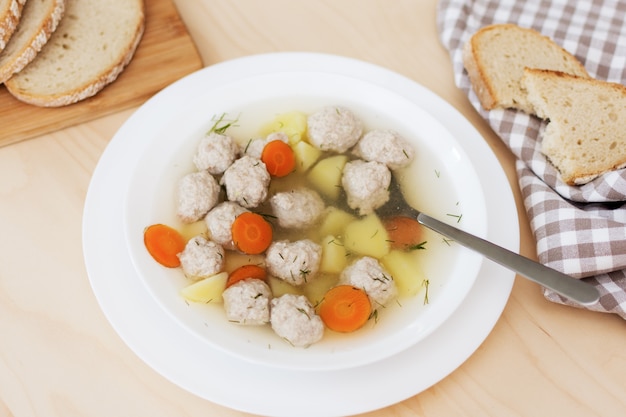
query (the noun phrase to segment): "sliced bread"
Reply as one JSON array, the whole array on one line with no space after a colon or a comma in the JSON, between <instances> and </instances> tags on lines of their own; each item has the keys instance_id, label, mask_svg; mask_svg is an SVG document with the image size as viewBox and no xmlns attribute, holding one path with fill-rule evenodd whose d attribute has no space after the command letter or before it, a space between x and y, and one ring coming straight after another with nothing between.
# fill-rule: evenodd
<instances>
[{"instance_id":1,"label":"sliced bread","mask_svg":"<svg viewBox=\"0 0 626 417\"><path fill-rule=\"evenodd\" d=\"M0 53L0 83L4 82L14 74L18 72L34 59L36 55L46 43L56 28L63 15L65 8L65 0L28 0L23 9L19 24L6 46Z\"/></svg>"},{"instance_id":2,"label":"sliced bread","mask_svg":"<svg viewBox=\"0 0 626 417\"><path fill-rule=\"evenodd\" d=\"M66 5L65 15L54 33L32 62L19 72L5 82L8 91L19 100L39 106L52 107L67 105L91 97L117 78L132 58L144 31L145 21L143 0L70 0Z\"/></svg>"},{"instance_id":3,"label":"sliced bread","mask_svg":"<svg viewBox=\"0 0 626 417\"><path fill-rule=\"evenodd\" d=\"M532 69L525 69L522 81L528 93L527 97L534 107L538 116L549 120L542 141L542 151L560 173L563 181L571 185L581 185L606 172L626 166L626 87L619 84L588 78L582 78L555 71Z\"/></svg>"},{"instance_id":4,"label":"sliced bread","mask_svg":"<svg viewBox=\"0 0 626 417\"><path fill-rule=\"evenodd\" d=\"M525 67L556 70L582 77L590 77L583 65L572 55L549 38L532 29L522 27L512 24L496 24L480 28L463 47L463 62L474 90L482 106L488 110L496 108L513 108L533 114L532 106L526 98L526 94L520 82Z\"/></svg>"},{"instance_id":5,"label":"sliced bread","mask_svg":"<svg viewBox=\"0 0 626 417\"><path fill-rule=\"evenodd\" d=\"M4 49L8 41L14 32L20 19L23 7L26 1L27 0L0 0L0 51Z\"/></svg>"}]
</instances>

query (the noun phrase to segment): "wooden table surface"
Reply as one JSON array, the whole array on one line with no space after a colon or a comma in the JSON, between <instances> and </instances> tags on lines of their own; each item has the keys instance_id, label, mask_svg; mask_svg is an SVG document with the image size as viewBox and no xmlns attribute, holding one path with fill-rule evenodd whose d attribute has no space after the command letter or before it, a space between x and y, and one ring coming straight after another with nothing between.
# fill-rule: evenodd
<instances>
[{"instance_id":1,"label":"wooden table surface","mask_svg":"<svg viewBox=\"0 0 626 417\"><path fill-rule=\"evenodd\" d=\"M81 245L82 210L91 175L108 142L134 109L129 110L0 148L0 416L66 417L71 416L243 416L247 414L216 405L182 390L152 370L126 346L107 321L95 299L86 274ZM626 323L619 317L565 307L544 301L538 286L518 277L504 312L489 336L474 354L453 373L429 389L387 409L371 411L367 416L498 416L626 416ZM174 0L206 66L250 54L280 51L314 51L348 56L381 65L406 76L432 90L459 110L483 135L504 168L516 200L520 220L521 254L535 257L534 241L525 215L513 167L514 158L454 85L450 58L438 40L435 19L436 0L320 0L305 2L286 0Z\"/></svg>"}]
</instances>

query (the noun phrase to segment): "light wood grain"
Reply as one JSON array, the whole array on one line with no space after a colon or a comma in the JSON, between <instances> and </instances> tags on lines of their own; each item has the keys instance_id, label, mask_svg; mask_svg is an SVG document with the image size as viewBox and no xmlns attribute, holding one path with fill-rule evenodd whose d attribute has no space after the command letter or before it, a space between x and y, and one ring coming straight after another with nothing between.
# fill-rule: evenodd
<instances>
[{"instance_id":1,"label":"light wood grain","mask_svg":"<svg viewBox=\"0 0 626 417\"><path fill-rule=\"evenodd\" d=\"M81 245L81 211L92 171L111 137L131 114L131 109L0 149L0 416L40 417L181 416L243 417L248 415L200 399L167 381L146 365L123 343L105 319L91 291L83 264ZM623 417L626 413L626 323L618 317L574 309L546 302L536 284L518 278L504 313L485 342L461 367L431 388L395 405L363 414L368 417L477 416L512 417L558 416L579 417ZM388 67L428 87L454 106L478 128L501 162L515 195L520 219L521 253L533 257L535 249L515 178L513 157L454 85L450 58L439 43L435 22L435 0L321 0L306 2L287 0L176 0L177 7L206 65L233 58L263 52L304 50L346 55Z\"/></svg>"},{"instance_id":2,"label":"light wood grain","mask_svg":"<svg viewBox=\"0 0 626 417\"><path fill-rule=\"evenodd\" d=\"M202 67L202 62L193 42L177 12L175 5L171 0L145 0L146 14L146 27L144 35L132 61L115 82L106 87L95 96L72 105L56 108L43 108L22 103L9 94L4 86L0 84L0 146L2 146L87 121L140 104L166 86L186 75Z\"/></svg>"}]
</instances>

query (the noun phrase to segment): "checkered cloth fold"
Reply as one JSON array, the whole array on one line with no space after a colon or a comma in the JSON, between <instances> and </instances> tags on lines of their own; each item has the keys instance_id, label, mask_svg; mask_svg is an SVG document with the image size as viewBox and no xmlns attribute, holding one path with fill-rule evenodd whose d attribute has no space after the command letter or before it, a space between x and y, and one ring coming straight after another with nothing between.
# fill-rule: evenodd
<instances>
[{"instance_id":1,"label":"checkered cloth fold","mask_svg":"<svg viewBox=\"0 0 626 417\"><path fill-rule=\"evenodd\" d=\"M523 27L530 27L549 37L578 58L586 68L590 75L598 79L626 84L626 1L595 0L586 2L574 2L567 0L532 0L516 2L504 2L500 0L440 0L437 12L437 23L442 43L450 52L457 86L468 95L470 102L517 157L516 168L524 203L537 244L537 254L540 262L574 277L585 280L597 287L601 295L599 302L586 308L596 311L615 313L626 319L626 168L608 173L583 186L570 186L561 181L555 169L540 152L540 145L546 122L516 110L484 110L473 90L462 62L462 47L480 27L496 23L514 23ZM549 301L581 307L545 288L544 295Z\"/></svg>"}]
</instances>

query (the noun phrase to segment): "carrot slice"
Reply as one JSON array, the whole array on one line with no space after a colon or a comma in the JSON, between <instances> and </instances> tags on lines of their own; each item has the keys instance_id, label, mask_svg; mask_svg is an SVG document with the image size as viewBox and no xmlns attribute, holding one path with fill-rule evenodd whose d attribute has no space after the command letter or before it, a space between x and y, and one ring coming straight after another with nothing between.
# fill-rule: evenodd
<instances>
[{"instance_id":1,"label":"carrot slice","mask_svg":"<svg viewBox=\"0 0 626 417\"><path fill-rule=\"evenodd\" d=\"M226 288L238 282L249 278L256 279L266 280L267 276L266 269L258 265L250 264L239 266L229 274L226 284Z\"/></svg>"},{"instance_id":2,"label":"carrot slice","mask_svg":"<svg viewBox=\"0 0 626 417\"><path fill-rule=\"evenodd\" d=\"M383 220L384 226L388 234L390 244L393 249L408 250L417 249L424 243L422 239L423 231L422 227L416 219L404 216L396 216Z\"/></svg>"},{"instance_id":3,"label":"carrot slice","mask_svg":"<svg viewBox=\"0 0 626 417\"><path fill-rule=\"evenodd\" d=\"M328 290L319 306L319 315L327 327L332 330L345 333L354 331L360 328L366 323L370 316L371 312L371 304L368 296L363 290L349 285L339 285Z\"/></svg>"},{"instance_id":4,"label":"carrot slice","mask_svg":"<svg viewBox=\"0 0 626 417\"><path fill-rule=\"evenodd\" d=\"M175 229L169 226L162 224L154 224L144 229L144 244L151 256L160 264L167 267L174 268L180 266L180 261L177 255L184 250L186 243L181 234Z\"/></svg>"},{"instance_id":5,"label":"carrot slice","mask_svg":"<svg viewBox=\"0 0 626 417\"><path fill-rule=\"evenodd\" d=\"M271 225L259 214L251 212L245 212L236 217L232 225L231 230L233 241L236 247L242 252L249 254L259 254L265 251L271 243L273 234Z\"/></svg>"},{"instance_id":6,"label":"carrot slice","mask_svg":"<svg viewBox=\"0 0 626 417\"><path fill-rule=\"evenodd\" d=\"M268 172L275 177L283 177L294 171L296 165L295 154L292 148L286 143L279 140L273 140L266 144L262 152L261 159L265 164Z\"/></svg>"}]
</instances>

